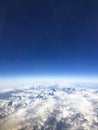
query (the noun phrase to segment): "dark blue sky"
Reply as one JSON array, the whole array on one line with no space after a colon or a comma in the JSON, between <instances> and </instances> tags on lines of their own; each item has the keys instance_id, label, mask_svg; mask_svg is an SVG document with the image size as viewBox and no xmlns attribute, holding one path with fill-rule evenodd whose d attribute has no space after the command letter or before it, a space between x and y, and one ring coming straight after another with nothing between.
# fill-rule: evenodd
<instances>
[{"instance_id":1,"label":"dark blue sky","mask_svg":"<svg viewBox=\"0 0 98 130\"><path fill-rule=\"evenodd\" d=\"M13 0L1 0L0 3L0 76L18 75L65 75L98 76L98 0Z\"/></svg>"}]
</instances>

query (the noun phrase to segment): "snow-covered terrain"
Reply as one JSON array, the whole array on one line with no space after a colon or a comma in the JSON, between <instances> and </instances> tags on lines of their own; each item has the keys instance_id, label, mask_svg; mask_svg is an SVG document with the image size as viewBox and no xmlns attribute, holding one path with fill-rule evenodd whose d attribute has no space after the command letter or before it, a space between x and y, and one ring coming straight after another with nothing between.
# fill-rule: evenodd
<instances>
[{"instance_id":1,"label":"snow-covered terrain","mask_svg":"<svg viewBox=\"0 0 98 130\"><path fill-rule=\"evenodd\" d=\"M85 88L85 87L81 88L73 86L74 87L64 87L64 85L63 84L61 88L59 83L59 85L55 84L56 85L44 87L44 85L38 86L37 85L29 88L11 90L0 93L0 130L98 130L98 90L96 89Z\"/></svg>"}]
</instances>

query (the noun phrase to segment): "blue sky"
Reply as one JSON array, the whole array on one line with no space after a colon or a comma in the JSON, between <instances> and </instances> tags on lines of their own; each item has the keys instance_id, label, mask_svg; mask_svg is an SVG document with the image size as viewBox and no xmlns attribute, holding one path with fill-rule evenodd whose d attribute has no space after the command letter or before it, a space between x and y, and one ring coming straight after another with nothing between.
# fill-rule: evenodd
<instances>
[{"instance_id":1,"label":"blue sky","mask_svg":"<svg viewBox=\"0 0 98 130\"><path fill-rule=\"evenodd\" d=\"M34 76L45 75L43 76L49 75L53 76L54 75L58 76L62 75L67 76L76 76L98 77L98 19L98 0L91 1L79 0L81 1L75 0L76 1L70 0L67 1L63 0L41 0L43 1L38 0L34 1L30 0L24 0L24 2L19 0L12 2L12 0L5 0L0 2L0 77L7 77L11 76L17 77L24 76L30 76L28 75Z\"/></svg>"}]
</instances>

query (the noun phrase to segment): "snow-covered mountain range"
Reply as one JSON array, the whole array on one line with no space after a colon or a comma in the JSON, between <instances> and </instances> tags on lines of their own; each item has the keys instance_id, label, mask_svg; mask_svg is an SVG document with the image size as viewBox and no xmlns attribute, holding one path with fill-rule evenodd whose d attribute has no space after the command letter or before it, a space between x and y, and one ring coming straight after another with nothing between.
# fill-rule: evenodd
<instances>
[{"instance_id":1,"label":"snow-covered mountain range","mask_svg":"<svg viewBox=\"0 0 98 130\"><path fill-rule=\"evenodd\" d=\"M0 130L97 130L98 128L98 90L96 89L91 89L83 87L84 88L74 87L60 87L60 85L54 84L56 85L46 87L42 86L39 86L21 89L13 89L15 90L0 93Z\"/></svg>"}]
</instances>

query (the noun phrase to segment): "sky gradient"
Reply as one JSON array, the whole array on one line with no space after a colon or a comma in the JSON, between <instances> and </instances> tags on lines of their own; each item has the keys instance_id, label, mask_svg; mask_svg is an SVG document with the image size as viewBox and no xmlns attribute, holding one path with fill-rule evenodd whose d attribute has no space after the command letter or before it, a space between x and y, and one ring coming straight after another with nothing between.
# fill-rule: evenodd
<instances>
[{"instance_id":1,"label":"sky gradient","mask_svg":"<svg viewBox=\"0 0 98 130\"><path fill-rule=\"evenodd\" d=\"M35 76L40 75L46 75L51 76L49 75L68 76L82 76L98 77L98 0L91 1L87 0L66 0L68 1L62 0L26 0L22 1L18 0L1 0L0 3L0 77L7 76L7 77L12 76L24 76L31 75Z\"/></svg>"}]
</instances>

